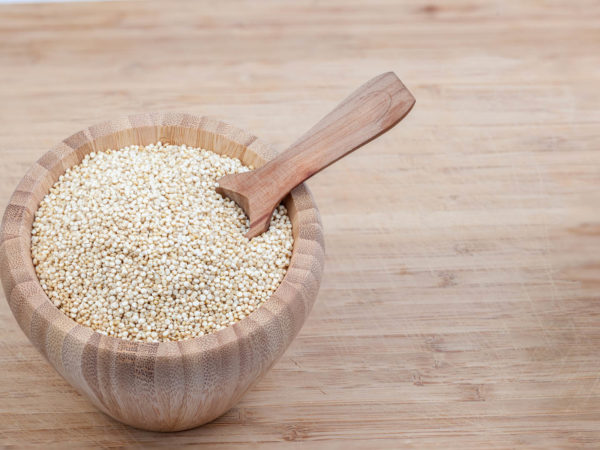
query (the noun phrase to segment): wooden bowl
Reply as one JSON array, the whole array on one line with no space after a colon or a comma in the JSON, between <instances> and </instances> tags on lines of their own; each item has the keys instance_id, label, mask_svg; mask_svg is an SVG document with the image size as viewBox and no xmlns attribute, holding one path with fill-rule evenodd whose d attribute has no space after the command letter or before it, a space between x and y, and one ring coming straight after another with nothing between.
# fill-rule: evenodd
<instances>
[{"instance_id":1,"label":"wooden bowl","mask_svg":"<svg viewBox=\"0 0 600 450\"><path fill-rule=\"evenodd\" d=\"M195 427L215 419L234 405L254 382L258 380L284 352L302 326L316 298L323 270L324 252L322 228L318 211L308 188L301 184L284 200L293 225L294 246L290 266L281 284L269 300L247 317L235 324L210 335L176 342L144 343L109 337L78 324L55 307L45 294L36 276L30 252L30 236L33 218L40 201L66 169L80 162L87 153L136 144L143 145L159 141L205 148L230 156L258 167L277 154L251 134L218 121L185 114L166 113L136 115L90 127L66 139L39 159L19 183L4 214L0 236L0 271L5 294L14 316L29 339L59 373L79 392L85 395L102 411L120 421L138 428L160 431L175 431Z\"/></svg>"}]
</instances>

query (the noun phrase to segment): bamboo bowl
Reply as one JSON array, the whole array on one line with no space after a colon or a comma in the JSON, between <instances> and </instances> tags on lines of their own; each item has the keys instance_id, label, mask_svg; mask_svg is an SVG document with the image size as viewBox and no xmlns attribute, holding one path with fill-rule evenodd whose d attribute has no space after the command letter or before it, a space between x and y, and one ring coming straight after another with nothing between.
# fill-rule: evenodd
<instances>
[{"instance_id":1,"label":"bamboo bowl","mask_svg":"<svg viewBox=\"0 0 600 450\"><path fill-rule=\"evenodd\" d=\"M136 144L143 145L159 141L206 148L221 154L239 158L244 164L262 165L276 154L253 135L218 121L185 114L166 113L136 115L90 127L66 139L39 159L22 179L12 196L5 212L0 232L0 272L5 293L13 314L28 338L57 371L80 393L86 396L102 411L119 421L138 428L159 431L175 431L195 427L215 419L234 405L255 381L259 379L283 353L302 326L316 298L323 270L324 250L322 228L318 211L308 188L301 184L284 200L293 225L294 246L290 266L281 284L268 301L247 317L233 325L209 335L176 342L142 343L105 336L77 323L57 309L45 294L36 276L30 252L30 236L33 219L40 201L66 169L80 162L87 153Z\"/></svg>"}]
</instances>

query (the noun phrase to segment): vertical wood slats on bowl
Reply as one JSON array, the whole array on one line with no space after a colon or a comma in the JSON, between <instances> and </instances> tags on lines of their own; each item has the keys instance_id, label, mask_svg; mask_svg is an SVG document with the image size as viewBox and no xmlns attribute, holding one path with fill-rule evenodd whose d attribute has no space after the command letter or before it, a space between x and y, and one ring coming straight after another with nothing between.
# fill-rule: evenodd
<instances>
[{"instance_id":1,"label":"vertical wood slats on bowl","mask_svg":"<svg viewBox=\"0 0 600 450\"><path fill-rule=\"evenodd\" d=\"M179 342L147 343L128 341L105 336L78 324L58 310L46 296L36 276L30 253L31 225L39 203L62 173L92 151L121 148L132 144L143 145L159 141L205 148L240 159L246 164L258 167L277 154L248 132L210 118L174 113L151 113L137 115L92 126L66 139L41 157L24 176L12 196L3 218L0 233L0 270L2 282L11 311L28 338L61 375L100 409L118 420L136 427L153 430L172 431L194 427L214 419L232 407L253 383L265 373L285 350L302 326L316 298L323 270L324 246L320 217L309 190L303 185L298 186L285 201L293 224L294 248L291 263L283 282L270 299L247 318L214 334Z\"/></svg>"}]
</instances>

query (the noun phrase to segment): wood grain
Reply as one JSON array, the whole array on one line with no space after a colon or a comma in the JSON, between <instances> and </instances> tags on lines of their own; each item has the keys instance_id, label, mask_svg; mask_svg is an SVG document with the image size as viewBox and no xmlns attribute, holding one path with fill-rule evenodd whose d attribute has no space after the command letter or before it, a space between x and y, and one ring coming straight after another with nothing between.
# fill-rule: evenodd
<instances>
[{"instance_id":1,"label":"wood grain","mask_svg":"<svg viewBox=\"0 0 600 450\"><path fill-rule=\"evenodd\" d=\"M136 430L108 418L66 383L37 352L17 325L6 302L0 301L0 446L31 447L180 447L204 444L211 448L331 448L335 449L428 448L597 448L600 444L600 210L600 51L600 5L595 1L375 1L285 2L261 0L251 2L177 2L177 7L165 8L163 2L122 2L0 6L0 206L3 210L20 178L44 151L75 131L110 118L154 109L213 116L248 130L280 151L371 74L394 70L419 101L401 125L308 181L322 216L327 254L319 297L301 332L273 368L224 416L197 429L167 435Z\"/></svg>"},{"instance_id":2,"label":"wood grain","mask_svg":"<svg viewBox=\"0 0 600 450\"><path fill-rule=\"evenodd\" d=\"M358 88L287 149L262 166L250 172L226 175L218 180L217 192L231 198L244 210L250 221L250 227L245 237L252 238L261 234L268 230L274 209L291 190L331 164L382 134L400 121L413 107L415 100L413 96L393 72L387 72L373 78Z\"/></svg>"}]
</instances>

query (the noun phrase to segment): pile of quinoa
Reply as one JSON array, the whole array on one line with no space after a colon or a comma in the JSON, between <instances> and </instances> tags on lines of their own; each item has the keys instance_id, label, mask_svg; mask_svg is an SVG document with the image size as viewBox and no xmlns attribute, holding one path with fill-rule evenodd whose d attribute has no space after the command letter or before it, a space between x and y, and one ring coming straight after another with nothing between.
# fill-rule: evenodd
<instances>
[{"instance_id":1,"label":"pile of quinoa","mask_svg":"<svg viewBox=\"0 0 600 450\"><path fill-rule=\"evenodd\" d=\"M293 243L291 222L283 205L276 208L268 231L250 240L245 237L249 222L243 211L231 200L216 193L217 179L227 174L250 171L237 159L221 156L208 150L158 143L144 147L130 146L122 149L91 153L61 176L40 204L33 223L31 245L34 266L41 285L53 304L77 322L110 336L139 341L170 341L188 339L217 331L244 318L270 297L282 280L290 262Z\"/></svg>"}]
</instances>

